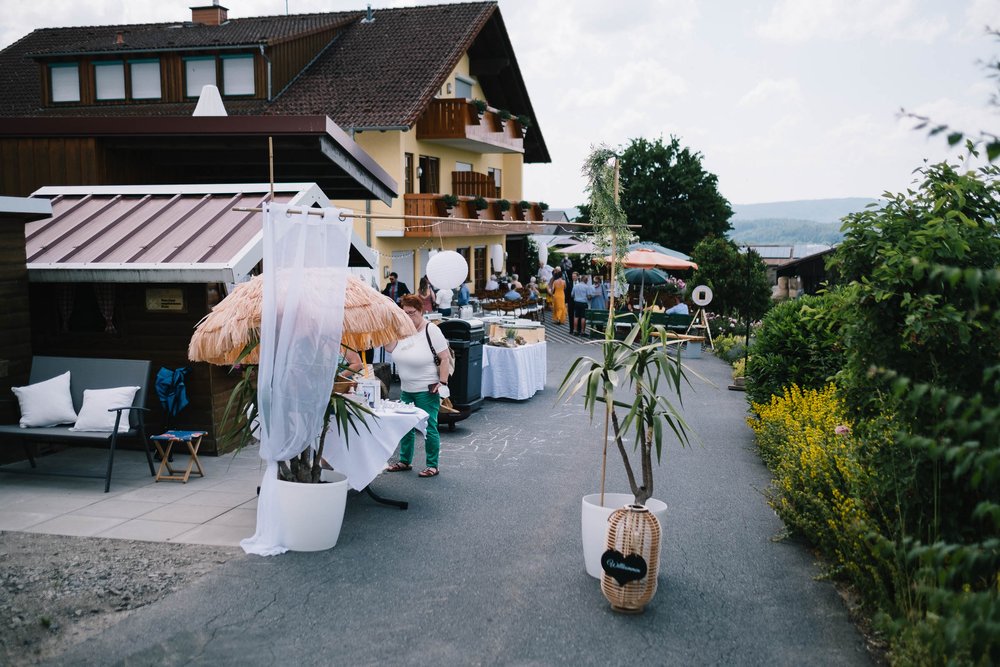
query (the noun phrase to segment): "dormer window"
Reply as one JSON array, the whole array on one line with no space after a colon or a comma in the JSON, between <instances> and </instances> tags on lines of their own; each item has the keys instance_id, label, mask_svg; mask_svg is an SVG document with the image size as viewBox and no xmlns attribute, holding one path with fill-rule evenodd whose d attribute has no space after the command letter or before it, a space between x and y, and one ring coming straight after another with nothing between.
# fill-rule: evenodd
<instances>
[{"instance_id":1,"label":"dormer window","mask_svg":"<svg viewBox=\"0 0 1000 667\"><path fill-rule=\"evenodd\" d=\"M204 85L217 85L216 68L216 59L213 55L206 57L190 57L184 59L185 69L185 95L190 98L198 98Z\"/></svg>"},{"instance_id":2,"label":"dormer window","mask_svg":"<svg viewBox=\"0 0 1000 667\"><path fill-rule=\"evenodd\" d=\"M238 56L222 56L223 74L223 94L229 96L246 96L255 94L254 77L254 59L252 55L242 55Z\"/></svg>"},{"instance_id":3,"label":"dormer window","mask_svg":"<svg viewBox=\"0 0 1000 667\"><path fill-rule=\"evenodd\" d=\"M100 101L115 100L124 100L126 96L124 63L119 61L94 63L94 70L96 99Z\"/></svg>"},{"instance_id":4,"label":"dormer window","mask_svg":"<svg viewBox=\"0 0 1000 667\"><path fill-rule=\"evenodd\" d=\"M160 99L162 95L160 73L160 64L158 60L133 60L129 62L131 81L131 99L137 100Z\"/></svg>"},{"instance_id":5,"label":"dormer window","mask_svg":"<svg viewBox=\"0 0 1000 667\"><path fill-rule=\"evenodd\" d=\"M49 69L51 101L55 103L80 102L80 88L79 65L75 63L54 63L49 65Z\"/></svg>"}]
</instances>

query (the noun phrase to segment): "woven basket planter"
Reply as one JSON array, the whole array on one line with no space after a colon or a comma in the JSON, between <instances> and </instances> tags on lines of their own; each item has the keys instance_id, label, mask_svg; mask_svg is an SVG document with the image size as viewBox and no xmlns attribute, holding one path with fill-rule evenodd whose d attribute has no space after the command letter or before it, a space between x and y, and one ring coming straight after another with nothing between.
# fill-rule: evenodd
<instances>
[{"instance_id":1,"label":"woven basket planter","mask_svg":"<svg viewBox=\"0 0 1000 667\"><path fill-rule=\"evenodd\" d=\"M637 505L630 505L613 512L610 516L607 537L607 550L602 557L603 574L601 580L602 593L611 604L613 610L625 613L641 613L656 592L660 550L661 530L658 520L647 508Z\"/></svg>"}]
</instances>

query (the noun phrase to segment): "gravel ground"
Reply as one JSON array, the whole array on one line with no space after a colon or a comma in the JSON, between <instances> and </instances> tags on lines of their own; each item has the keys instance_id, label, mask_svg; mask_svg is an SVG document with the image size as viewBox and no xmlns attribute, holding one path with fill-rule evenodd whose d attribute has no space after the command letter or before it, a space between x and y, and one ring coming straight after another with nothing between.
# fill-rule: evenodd
<instances>
[{"instance_id":1,"label":"gravel ground","mask_svg":"<svg viewBox=\"0 0 1000 667\"><path fill-rule=\"evenodd\" d=\"M153 603L208 573L227 561L243 555L239 548L159 543L9 532L0 532L0 665L33 665L55 657L67 648L122 620L134 609Z\"/></svg>"}]
</instances>

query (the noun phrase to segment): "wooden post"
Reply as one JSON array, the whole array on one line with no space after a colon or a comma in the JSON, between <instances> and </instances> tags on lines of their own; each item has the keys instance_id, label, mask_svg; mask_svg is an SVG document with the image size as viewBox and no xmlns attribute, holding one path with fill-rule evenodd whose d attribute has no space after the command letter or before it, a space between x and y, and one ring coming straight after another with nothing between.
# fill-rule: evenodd
<instances>
[{"instance_id":1,"label":"wooden post","mask_svg":"<svg viewBox=\"0 0 1000 667\"><path fill-rule=\"evenodd\" d=\"M616 229L612 226L611 268L608 323L606 328L605 335L610 330L614 336L615 302L616 282L617 240ZM600 504L603 508L605 491L606 465L608 443L609 423L611 418L612 402L606 400L606 411L604 429L604 439L602 451L602 463L600 487ZM617 207L619 200L619 163L616 156L614 168L614 199Z\"/></svg>"}]
</instances>

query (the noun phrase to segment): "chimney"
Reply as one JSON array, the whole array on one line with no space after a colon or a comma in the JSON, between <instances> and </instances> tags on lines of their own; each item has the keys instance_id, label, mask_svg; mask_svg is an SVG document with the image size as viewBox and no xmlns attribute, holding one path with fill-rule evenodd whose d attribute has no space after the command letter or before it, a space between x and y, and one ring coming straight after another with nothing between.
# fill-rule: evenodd
<instances>
[{"instance_id":1,"label":"chimney","mask_svg":"<svg viewBox=\"0 0 1000 667\"><path fill-rule=\"evenodd\" d=\"M119 31L116 34L115 45L124 45L124 39L123 32Z\"/></svg>"},{"instance_id":2,"label":"chimney","mask_svg":"<svg viewBox=\"0 0 1000 667\"><path fill-rule=\"evenodd\" d=\"M192 13L192 22L198 24L218 26L228 20L228 9L218 4L218 0L213 0L212 5L191 7Z\"/></svg>"}]
</instances>

